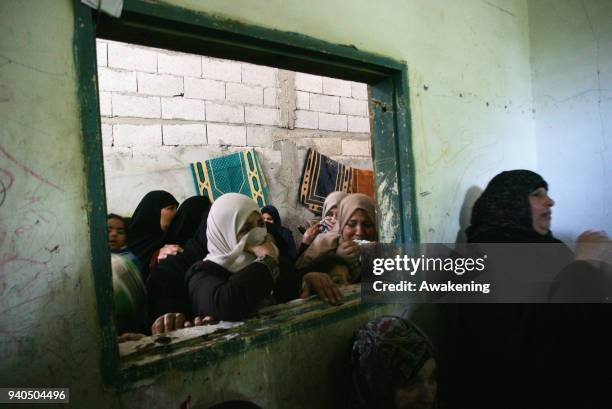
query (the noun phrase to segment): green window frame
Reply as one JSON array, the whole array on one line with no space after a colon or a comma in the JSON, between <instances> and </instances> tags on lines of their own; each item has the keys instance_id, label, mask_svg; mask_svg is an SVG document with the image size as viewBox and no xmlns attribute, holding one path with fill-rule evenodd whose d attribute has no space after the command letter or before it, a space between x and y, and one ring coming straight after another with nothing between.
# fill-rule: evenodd
<instances>
[{"instance_id":1,"label":"green window frame","mask_svg":"<svg viewBox=\"0 0 612 409\"><path fill-rule=\"evenodd\" d=\"M171 362L157 363L134 370L121 367L113 318L112 281L109 250L107 245L106 204L97 80L96 37L220 58L231 59L296 71L367 83L371 87L372 139L377 208L379 236L382 242L402 243L419 242L416 202L414 160L411 147L411 123L409 105L408 71L406 63L358 50L352 46L334 44L300 34L259 27L171 5L151 3L145 0L125 0L122 16L118 19L102 15L74 0L75 13L73 46L77 77L87 181L88 219L90 230L91 254L102 343L101 367L104 382L118 388L172 368L182 367L191 369L214 362L226 356L273 341L282 334L263 334L247 344L238 339L227 342L221 350L190 352ZM352 310L329 314L325 320L333 322L358 313L369 306L362 304Z\"/></svg>"}]
</instances>

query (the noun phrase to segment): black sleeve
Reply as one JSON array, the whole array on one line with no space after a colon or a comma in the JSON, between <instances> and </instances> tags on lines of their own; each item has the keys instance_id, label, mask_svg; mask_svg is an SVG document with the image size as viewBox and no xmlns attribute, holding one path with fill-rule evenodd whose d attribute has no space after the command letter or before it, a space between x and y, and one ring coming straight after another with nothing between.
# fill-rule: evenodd
<instances>
[{"instance_id":1,"label":"black sleeve","mask_svg":"<svg viewBox=\"0 0 612 409\"><path fill-rule=\"evenodd\" d=\"M148 296L149 318L149 327L157 317L167 313L183 313L188 319L191 318L188 292L185 283L185 273L191 264L197 260L188 258L181 255L176 256L170 256L157 265L151 272L146 284Z\"/></svg>"},{"instance_id":2,"label":"black sleeve","mask_svg":"<svg viewBox=\"0 0 612 409\"><path fill-rule=\"evenodd\" d=\"M272 292L274 282L271 273L263 263L253 263L238 272L232 273L211 261L203 261L193 265L188 273L189 279L188 286L192 307L193 314L199 316L211 316L219 320L235 321L243 319L256 310L261 301Z\"/></svg>"},{"instance_id":3,"label":"black sleeve","mask_svg":"<svg viewBox=\"0 0 612 409\"><path fill-rule=\"evenodd\" d=\"M280 273L274 288L274 297L277 303L283 303L298 298L302 282L302 275L298 274L295 269L294 262L288 258L280 257L279 264Z\"/></svg>"}]
</instances>

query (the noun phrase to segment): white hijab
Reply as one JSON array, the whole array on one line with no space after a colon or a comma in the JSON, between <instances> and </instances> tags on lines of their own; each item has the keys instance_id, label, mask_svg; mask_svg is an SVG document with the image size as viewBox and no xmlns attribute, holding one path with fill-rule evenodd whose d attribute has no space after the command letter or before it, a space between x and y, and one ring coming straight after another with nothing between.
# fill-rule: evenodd
<instances>
[{"instance_id":1,"label":"white hijab","mask_svg":"<svg viewBox=\"0 0 612 409\"><path fill-rule=\"evenodd\" d=\"M249 235L244 235L238 243L236 239L237 234L254 211L260 213L258 206L253 200L244 195L236 193L228 193L221 196L212 204L207 220L207 244L209 253L204 260L209 260L232 272L240 271L255 260L255 255L244 251Z\"/></svg>"}]
</instances>

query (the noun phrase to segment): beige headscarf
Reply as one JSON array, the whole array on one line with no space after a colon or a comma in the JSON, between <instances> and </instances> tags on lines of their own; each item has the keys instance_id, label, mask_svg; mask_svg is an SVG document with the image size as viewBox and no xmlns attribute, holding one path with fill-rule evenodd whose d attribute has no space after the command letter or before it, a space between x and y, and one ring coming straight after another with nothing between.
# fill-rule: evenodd
<instances>
[{"instance_id":1,"label":"beige headscarf","mask_svg":"<svg viewBox=\"0 0 612 409\"><path fill-rule=\"evenodd\" d=\"M333 208L339 206L340 202L349 194L342 191L335 191L328 194L324 202L322 209L322 213L321 215L323 218L326 217L328 212Z\"/></svg>"},{"instance_id":2,"label":"beige headscarf","mask_svg":"<svg viewBox=\"0 0 612 409\"><path fill-rule=\"evenodd\" d=\"M325 234L319 234L308 248L300 257L296 263L296 268L305 268L314 263L319 257L335 251L342 239L342 232L343 228L357 210L363 210L369 217L374 224L375 222L375 206L373 200L367 195L359 193L347 195L338 206L338 219L336 226L332 232Z\"/></svg>"},{"instance_id":3,"label":"beige headscarf","mask_svg":"<svg viewBox=\"0 0 612 409\"><path fill-rule=\"evenodd\" d=\"M253 200L246 196L238 193L228 193L221 196L212 204L207 221L207 246L209 252L205 259L213 262L232 272L238 272L256 259L254 255L244 251L249 235L244 235L238 243L236 239L237 234L252 213L256 212L260 213L258 205Z\"/></svg>"}]
</instances>

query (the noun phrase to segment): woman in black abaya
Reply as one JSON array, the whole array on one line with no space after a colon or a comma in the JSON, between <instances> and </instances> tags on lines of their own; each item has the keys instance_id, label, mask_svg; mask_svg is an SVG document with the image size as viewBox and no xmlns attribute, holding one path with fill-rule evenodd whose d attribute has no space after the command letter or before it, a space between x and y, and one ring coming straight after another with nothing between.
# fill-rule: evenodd
<instances>
[{"instance_id":1,"label":"woman in black abaya","mask_svg":"<svg viewBox=\"0 0 612 409\"><path fill-rule=\"evenodd\" d=\"M140 269L145 282L150 272L149 265L152 255L165 244L164 239L164 232L168 230L176 213L178 202L171 194L165 191L153 191L146 194L140 202L133 214L129 227L128 244L128 248L137 258L140 264Z\"/></svg>"}]
</instances>

